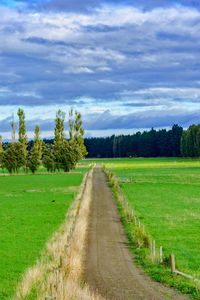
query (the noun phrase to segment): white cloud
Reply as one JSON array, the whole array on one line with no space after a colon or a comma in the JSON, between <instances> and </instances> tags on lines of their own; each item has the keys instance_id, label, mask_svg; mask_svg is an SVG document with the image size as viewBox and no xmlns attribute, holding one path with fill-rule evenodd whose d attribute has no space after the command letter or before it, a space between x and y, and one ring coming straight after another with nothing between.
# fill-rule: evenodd
<instances>
[{"instance_id":1,"label":"white cloud","mask_svg":"<svg viewBox=\"0 0 200 300\"><path fill-rule=\"evenodd\" d=\"M85 67L75 67L71 68L64 70L64 73L68 73L79 74L85 73L86 74L93 74L94 72L91 68Z\"/></svg>"},{"instance_id":2,"label":"white cloud","mask_svg":"<svg viewBox=\"0 0 200 300\"><path fill-rule=\"evenodd\" d=\"M178 97L183 100L189 100L187 101L196 100L200 100L200 88L188 87L172 87L174 88L166 87L155 87L151 88L133 91L126 91L122 92L122 95L128 95L126 96L137 95L146 95L154 97L160 96L161 97L166 97L172 99L172 100L177 98Z\"/></svg>"},{"instance_id":3,"label":"white cloud","mask_svg":"<svg viewBox=\"0 0 200 300\"><path fill-rule=\"evenodd\" d=\"M0 97L2 93L3 94L11 92L10 91L10 89L8 87L0 86Z\"/></svg>"},{"instance_id":4,"label":"white cloud","mask_svg":"<svg viewBox=\"0 0 200 300\"><path fill-rule=\"evenodd\" d=\"M103 67L99 67L95 70L102 72L108 72L112 70L110 67L104 66Z\"/></svg>"}]
</instances>

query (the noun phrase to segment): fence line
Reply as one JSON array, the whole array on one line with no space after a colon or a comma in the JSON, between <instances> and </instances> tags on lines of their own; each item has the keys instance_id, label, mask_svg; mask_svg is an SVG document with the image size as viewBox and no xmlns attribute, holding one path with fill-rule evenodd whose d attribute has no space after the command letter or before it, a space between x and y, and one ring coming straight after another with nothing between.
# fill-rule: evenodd
<instances>
[{"instance_id":1,"label":"fence line","mask_svg":"<svg viewBox=\"0 0 200 300\"><path fill-rule=\"evenodd\" d=\"M151 239L147 233L145 232L145 228L144 226L136 215L134 211L130 206L120 187L119 182L119 181L115 175L111 172L107 170L104 165L104 170L108 178L110 183L115 190L115 194L117 201L121 203L125 217L127 220L132 222L134 226L134 238L136 243L139 248L149 246L150 252L150 258L153 263L157 263L163 265L164 260L163 247L164 246L159 246L159 254L157 258L156 255L156 241ZM169 262L172 275L173 274L179 275L192 280L200 284L200 280L190 275L180 271L176 269L176 265L175 254L171 253L169 257Z\"/></svg>"}]
</instances>

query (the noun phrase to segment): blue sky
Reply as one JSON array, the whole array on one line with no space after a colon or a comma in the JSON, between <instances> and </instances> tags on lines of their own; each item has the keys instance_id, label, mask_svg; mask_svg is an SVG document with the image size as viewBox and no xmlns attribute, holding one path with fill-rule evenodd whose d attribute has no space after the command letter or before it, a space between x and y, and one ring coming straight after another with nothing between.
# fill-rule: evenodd
<instances>
[{"instance_id":1,"label":"blue sky","mask_svg":"<svg viewBox=\"0 0 200 300\"><path fill-rule=\"evenodd\" d=\"M0 131L5 139L10 137L10 124L12 113L16 113L18 107L24 108L26 113L28 131L32 131L36 124L40 124L44 136L52 136L54 119L56 110L60 108L67 112L71 106L82 112L87 136L93 136L106 135L114 133L130 133L140 129L168 127L176 123L186 127L193 123L200 123L200 2L196 0L183 0L179 1L167 0L126 0L105 1L93 0L38 0L28 1L0 0Z\"/></svg>"}]
</instances>

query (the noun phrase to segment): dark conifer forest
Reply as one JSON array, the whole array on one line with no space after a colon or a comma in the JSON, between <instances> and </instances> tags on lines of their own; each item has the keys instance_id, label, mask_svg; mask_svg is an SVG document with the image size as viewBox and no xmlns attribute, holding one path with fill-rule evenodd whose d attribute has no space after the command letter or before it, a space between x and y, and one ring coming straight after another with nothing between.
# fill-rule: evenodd
<instances>
[{"instance_id":1,"label":"dark conifer forest","mask_svg":"<svg viewBox=\"0 0 200 300\"><path fill-rule=\"evenodd\" d=\"M84 141L87 151L87 158L106 158L129 157L200 157L200 125L191 125L187 130L183 130L182 126L177 125L173 125L171 129L162 129L156 130L152 128L150 131L138 132L131 135L121 135L117 136L113 135L109 137L101 137L85 138ZM55 140L44 139L45 144L53 144Z\"/></svg>"},{"instance_id":2,"label":"dark conifer forest","mask_svg":"<svg viewBox=\"0 0 200 300\"><path fill-rule=\"evenodd\" d=\"M159 130L151 129L150 131L138 132L134 134L130 135L126 135L114 136L102 138L86 138L85 143L88 153L88 157L110 158L115 157L178 157L182 156L181 149L181 141L183 132L183 128L175 124L170 130L163 129Z\"/></svg>"}]
</instances>

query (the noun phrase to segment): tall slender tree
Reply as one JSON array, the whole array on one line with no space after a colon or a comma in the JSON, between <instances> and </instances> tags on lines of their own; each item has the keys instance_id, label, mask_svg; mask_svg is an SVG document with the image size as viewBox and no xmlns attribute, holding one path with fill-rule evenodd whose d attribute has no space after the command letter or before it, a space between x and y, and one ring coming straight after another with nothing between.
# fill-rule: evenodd
<instances>
[{"instance_id":1,"label":"tall slender tree","mask_svg":"<svg viewBox=\"0 0 200 300\"><path fill-rule=\"evenodd\" d=\"M40 138L40 127L38 126L35 127L34 136L34 143L32 149L31 149L28 161L28 165L32 173L35 173L39 166L40 166L42 155L42 142Z\"/></svg>"},{"instance_id":2,"label":"tall slender tree","mask_svg":"<svg viewBox=\"0 0 200 300\"><path fill-rule=\"evenodd\" d=\"M28 142L26 133L26 129L25 114L23 109L19 108L17 113L19 118L19 142L22 149L21 152L21 159L22 165L26 170L27 162L27 152L28 154L27 148Z\"/></svg>"},{"instance_id":3,"label":"tall slender tree","mask_svg":"<svg viewBox=\"0 0 200 300\"><path fill-rule=\"evenodd\" d=\"M58 171L59 170L63 168L63 158L64 152L63 154L65 142L65 130L64 126L65 118L65 113L60 110L58 110L56 114L55 124L54 135L54 151L55 163L55 167Z\"/></svg>"},{"instance_id":4,"label":"tall slender tree","mask_svg":"<svg viewBox=\"0 0 200 300\"><path fill-rule=\"evenodd\" d=\"M41 133L40 128L38 125L35 128L34 135L35 133L34 138L34 147L33 147L35 151L37 154L39 160L41 160L42 156L42 141L40 137Z\"/></svg>"},{"instance_id":5,"label":"tall slender tree","mask_svg":"<svg viewBox=\"0 0 200 300\"><path fill-rule=\"evenodd\" d=\"M3 144L2 137L0 134L0 165L1 169L3 166L3 157L4 153Z\"/></svg>"},{"instance_id":6,"label":"tall slender tree","mask_svg":"<svg viewBox=\"0 0 200 300\"><path fill-rule=\"evenodd\" d=\"M14 118L14 113L12 116L11 129L11 133L12 143L15 143L16 141L16 124Z\"/></svg>"},{"instance_id":7,"label":"tall slender tree","mask_svg":"<svg viewBox=\"0 0 200 300\"><path fill-rule=\"evenodd\" d=\"M65 117L65 113L60 110L58 110L56 114L55 125L54 133L55 137L54 138L55 144L58 143L62 143L64 141L65 137L65 131L64 127Z\"/></svg>"},{"instance_id":8,"label":"tall slender tree","mask_svg":"<svg viewBox=\"0 0 200 300\"><path fill-rule=\"evenodd\" d=\"M87 151L84 142L84 130L83 125L82 118L81 114L77 111L74 112L72 108L69 113L69 122L68 120L69 128L69 135L70 139L69 139L71 147L73 148L72 152L74 152L75 158L76 163L87 155Z\"/></svg>"},{"instance_id":9,"label":"tall slender tree","mask_svg":"<svg viewBox=\"0 0 200 300\"><path fill-rule=\"evenodd\" d=\"M11 124L11 128L12 132L11 131L12 140L11 145L10 143L4 152L3 159L3 164L7 170L11 173L15 172L19 172L19 169L24 166L24 153L23 148L20 143L16 141L16 124L14 120L14 114L13 117Z\"/></svg>"}]
</instances>

